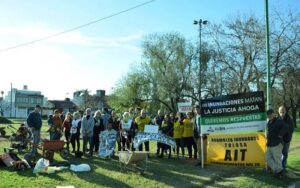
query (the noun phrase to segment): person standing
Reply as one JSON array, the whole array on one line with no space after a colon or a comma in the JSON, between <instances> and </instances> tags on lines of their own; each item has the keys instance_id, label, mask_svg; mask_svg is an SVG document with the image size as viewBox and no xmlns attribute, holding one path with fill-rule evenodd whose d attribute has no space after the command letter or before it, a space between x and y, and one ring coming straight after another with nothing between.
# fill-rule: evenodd
<instances>
[{"instance_id":1,"label":"person standing","mask_svg":"<svg viewBox=\"0 0 300 188\"><path fill-rule=\"evenodd\" d=\"M87 145L88 142L89 144L90 149L89 153L89 156L92 157L93 153L92 145L92 141L94 125L94 119L91 115L91 109L87 107L85 116L83 116L81 124L83 143L83 153L86 157Z\"/></svg>"},{"instance_id":2,"label":"person standing","mask_svg":"<svg viewBox=\"0 0 300 188\"><path fill-rule=\"evenodd\" d=\"M31 154L32 154L34 157L37 152L37 147L40 141L40 132L42 125L41 110L41 109L40 105L36 105L34 111L30 113L26 121L29 127L30 127L33 134L33 142Z\"/></svg>"},{"instance_id":3,"label":"person standing","mask_svg":"<svg viewBox=\"0 0 300 188\"><path fill-rule=\"evenodd\" d=\"M79 112L74 112L73 115L72 125L70 131L71 136L70 140L72 147L72 153L75 153L76 146L77 144L77 152L81 151L80 150L80 137L81 121L81 116Z\"/></svg>"},{"instance_id":4,"label":"person standing","mask_svg":"<svg viewBox=\"0 0 300 188\"><path fill-rule=\"evenodd\" d=\"M150 117L147 116L147 112L143 109L142 111L141 109L141 113L139 117L135 118L135 122L137 126L138 132L144 132L145 125L150 124L151 122L151 121ZM145 150L149 152L149 141L145 141L147 142L144 142L145 148ZM139 151L142 151L143 149L143 145L140 145L139 147Z\"/></svg>"},{"instance_id":5,"label":"person standing","mask_svg":"<svg viewBox=\"0 0 300 188\"><path fill-rule=\"evenodd\" d=\"M167 136L172 137L173 135L173 122L171 120L169 115L167 114L166 114L162 123L161 128L161 133ZM160 156L160 158L163 158L165 152L167 153L169 151L168 157L170 160L171 156L171 146L167 145L168 144L161 143L161 145L160 145L162 150Z\"/></svg>"},{"instance_id":6,"label":"person standing","mask_svg":"<svg viewBox=\"0 0 300 188\"><path fill-rule=\"evenodd\" d=\"M53 120L53 124L51 129L50 130L50 140L60 140L63 131L62 120L60 116L59 112L56 108L56 110L54 110Z\"/></svg>"},{"instance_id":7,"label":"person standing","mask_svg":"<svg viewBox=\"0 0 300 188\"><path fill-rule=\"evenodd\" d=\"M132 149L134 152L136 148L134 146L134 140L135 136L138 131L138 126L135 121L136 118L140 116L141 112L141 108L140 107L136 107L133 111L133 108L131 108L129 109L130 117L131 119L132 117L133 123L131 127L130 134L131 132L132 142Z\"/></svg>"},{"instance_id":8,"label":"person standing","mask_svg":"<svg viewBox=\"0 0 300 188\"><path fill-rule=\"evenodd\" d=\"M103 108L102 114L103 113L101 117L103 122L104 128L106 131L108 124L109 120L111 116L110 115L108 112L108 108Z\"/></svg>"},{"instance_id":9,"label":"person standing","mask_svg":"<svg viewBox=\"0 0 300 188\"><path fill-rule=\"evenodd\" d=\"M197 105L195 107L195 115L196 113L195 119L194 126L195 124L194 131L194 139L197 146L198 156L198 157L200 160L198 164L196 165L200 165L202 164L202 157L201 153L204 152L203 153L204 158L203 161L206 162L207 140L207 135L202 135L201 132L201 112L200 107L201 106ZM201 152L201 135L203 138L203 151Z\"/></svg>"},{"instance_id":10,"label":"person standing","mask_svg":"<svg viewBox=\"0 0 300 188\"><path fill-rule=\"evenodd\" d=\"M192 149L194 142L193 133L194 125L192 112L188 112L187 114L187 118L183 120L183 134L182 136L184 141L184 145L187 147L188 151L189 158L192 159ZM196 156L196 151L195 154Z\"/></svg>"},{"instance_id":11,"label":"person standing","mask_svg":"<svg viewBox=\"0 0 300 188\"><path fill-rule=\"evenodd\" d=\"M181 153L183 158L184 156L184 144L182 139L183 129L183 114L179 112L177 112L174 123L173 134L173 138L175 139L176 145L176 150L177 158L179 158L179 150L181 147Z\"/></svg>"},{"instance_id":12,"label":"person standing","mask_svg":"<svg viewBox=\"0 0 300 188\"><path fill-rule=\"evenodd\" d=\"M162 122L164 121L164 115L162 111L160 110L158 110L157 115L154 120L154 124L158 126L160 128L157 128L161 131ZM160 150L163 150L163 144L158 142L157 145L157 150L156 155L157 157L160 156Z\"/></svg>"},{"instance_id":13,"label":"person standing","mask_svg":"<svg viewBox=\"0 0 300 188\"><path fill-rule=\"evenodd\" d=\"M283 172L281 157L283 146L283 136L286 134L288 127L281 118L276 117L273 109L269 109L267 112L268 119L267 128L267 142L266 159L267 165L274 173L275 177L279 177Z\"/></svg>"},{"instance_id":14,"label":"person standing","mask_svg":"<svg viewBox=\"0 0 300 188\"><path fill-rule=\"evenodd\" d=\"M129 112L124 112L122 119L120 122L121 141L122 145L123 151L125 151L125 145L128 151L129 149L130 151L130 145L132 141L132 135L130 131L132 127L133 123L133 119L131 117Z\"/></svg>"},{"instance_id":15,"label":"person standing","mask_svg":"<svg viewBox=\"0 0 300 188\"><path fill-rule=\"evenodd\" d=\"M72 116L70 112L68 112L65 117L65 119L63 123L64 133L67 144L67 150L69 151L70 135L70 130L72 122Z\"/></svg>"},{"instance_id":16,"label":"person standing","mask_svg":"<svg viewBox=\"0 0 300 188\"><path fill-rule=\"evenodd\" d=\"M53 125L53 116L51 113L48 117L47 121L48 127L47 133L48 131L49 133L49 138L51 141L51 129Z\"/></svg>"},{"instance_id":17,"label":"person standing","mask_svg":"<svg viewBox=\"0 0 300 188\"><path fill-rule=\"evenodd\" d=\"M286 110L285 106L280 106L278 110L278 112L282 120L287 124L288 128L287 132L283 137L283 142L282 159L282 166L284 170L286 170L288 155L288 154L290 143L292 139L292 135L294 131L294 124L291 118L288 114Z\"/></svg>"},{"instance_id":18,"label":"person standing","mask_svg":"<svg viewBox=\"0 0 300 188\"><path fill-rule=\"evenodd\" d=\"M99 141L99 136L102 131L104 131L104 127L103 122L101 118L101 111L99 110L95 112L94 119L94 127L93 132L92 145L91 149L95 151L97 153L98 153L100 140Z\"/></svg>"},{"instance_id":19,"label":"person standing","mask_svg":"<svg viewBox=\"0 0 300 188\"><path fill-rule=\"evenodd\" d=\"M117 133L117 137L116 139L117 143L118 151L121 151L121 138L120 127L120 123L119 119L114 111L112 111L111 114L110 120L108 121L111 121L113 126L113 128Z\"/></svg>"}]
</instances>

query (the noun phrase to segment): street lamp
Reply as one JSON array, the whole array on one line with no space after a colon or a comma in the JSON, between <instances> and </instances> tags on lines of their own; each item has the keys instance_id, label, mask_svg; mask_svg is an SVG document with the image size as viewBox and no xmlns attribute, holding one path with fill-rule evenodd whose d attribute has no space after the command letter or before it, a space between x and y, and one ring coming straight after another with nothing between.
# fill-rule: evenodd
<instances>
[{"instance_id":1,"label":"street lamp","mask_svg":"<svg viewBox=\"0 0 300 188\"><path fill-rule=\"evenodd\" d=\"M196 21L198 20L194 20L193 24L195 25L199 25L199 76L198 74L199 78L199 86L198 90L199 96L199 105L201 102L201 84L202 86L201 78L202 74L201 76L201 44L202 46L201 40L202 28L202 24L205 25L209 22L206 20L199 19L201 20Z\"/></svg>"}]
</instances>

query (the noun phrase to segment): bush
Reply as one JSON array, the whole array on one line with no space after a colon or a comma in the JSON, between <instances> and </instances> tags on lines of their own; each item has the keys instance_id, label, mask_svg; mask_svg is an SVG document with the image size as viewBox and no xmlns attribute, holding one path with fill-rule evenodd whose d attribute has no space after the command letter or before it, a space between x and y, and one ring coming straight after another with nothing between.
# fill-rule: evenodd
<instances>
[{"instance_id":1,"label":"bush","mask_svg":"<svg viewBox=\"0 0 300 188\"><path fill-rule=\"evenodd\" d=\"M0 124L10 124L13 122L8 119L4 117L0 117Z\"/></svg>"}]
</instances>

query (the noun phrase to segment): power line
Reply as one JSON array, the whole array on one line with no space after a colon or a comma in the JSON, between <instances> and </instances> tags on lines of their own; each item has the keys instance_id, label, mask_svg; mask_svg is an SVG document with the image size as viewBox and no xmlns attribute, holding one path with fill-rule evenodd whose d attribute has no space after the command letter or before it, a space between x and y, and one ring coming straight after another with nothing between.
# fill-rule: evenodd
<instances>
[{"instance_id":1,"label":"power line","mask_svg":"<svg viewBox=\"0 0 300 188\"><path fill-rule=\"evenodd\" d=\"M61 32L44 37L31 41L23 43L10 47L2 49L0 49L0 53L3 52L29 45L46 40L52 38L68 33L72 31L80 29L96 23L102 21L119 15L130 11L146 5L151 3L155 1L156 0L151 0L146 2L145 2L132 7L121 11L110 15L93 21L77 26L66 30Z\"/></svg>"}]
</instances>

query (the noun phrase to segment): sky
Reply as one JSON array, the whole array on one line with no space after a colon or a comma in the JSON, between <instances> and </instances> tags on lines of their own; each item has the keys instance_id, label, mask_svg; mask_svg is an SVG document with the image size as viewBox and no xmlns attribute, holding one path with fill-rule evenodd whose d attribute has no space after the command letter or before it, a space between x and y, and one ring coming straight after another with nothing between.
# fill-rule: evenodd
<instances>
[{"instance_id":1,"label":"sky","mask_svg":"<svg viewBox=\"0 0 300 188\"><path fill-rule=\"evenodd\" d=\"M43 95L49 99L61 100L67 97L72 97L74 90L87 89L94 93L98 89L104 89L109 94L119 81L133 67L142 60L142 51L141 44L145 36L155 33L177 32L189 40L196 43L198 35L198 27L193 24L193 20L205 19L212 23L221 23L228 18L238 14L247 15L252 14L264 20L264 0L156 0L152 1L146 0L42 0L0 0L0 90L7 94L12 82L13 88L22 89L23 85L28 85L29 90L41 91ZM52 38L9 50L5 49L36 40L68 30L84 24L110 16L145 2L149 3L137 8L103 20L85 27ZM300 0L269 0L269 11L275 9L300 11Z\"/></svg>"}]
</instances>

